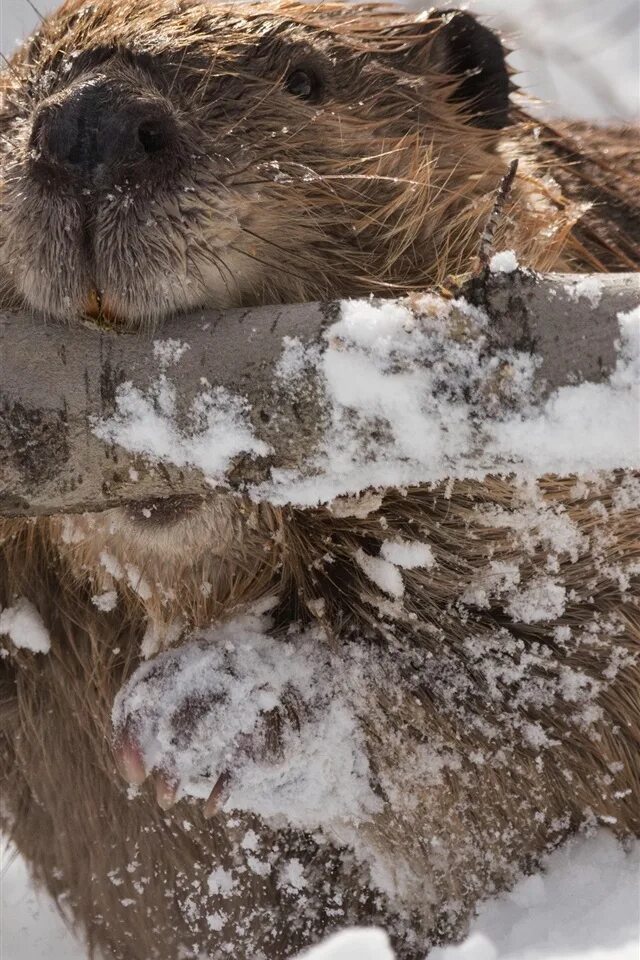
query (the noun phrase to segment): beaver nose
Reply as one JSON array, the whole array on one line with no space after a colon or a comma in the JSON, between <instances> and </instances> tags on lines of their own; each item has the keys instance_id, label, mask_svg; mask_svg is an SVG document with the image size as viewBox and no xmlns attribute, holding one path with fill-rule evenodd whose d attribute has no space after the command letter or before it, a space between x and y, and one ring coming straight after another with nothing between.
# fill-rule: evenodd
<instances>
[{"instance_id":1,"label":"beaver nose","mask_svg":"<svg viewBox=\"0 0 640 960\"><path fill-rule=\"evenodd\" d=\"M89 83L78 89L71 89L64 98L43 103L34 121L31 139L32 158L37 163L100 185L107 185L137 177L144 177L152 164L162 163L163 158L170 158L175 151L177 139L177 124L166 103L129 95L108 84Z\"/></svg>"}]
</instances>

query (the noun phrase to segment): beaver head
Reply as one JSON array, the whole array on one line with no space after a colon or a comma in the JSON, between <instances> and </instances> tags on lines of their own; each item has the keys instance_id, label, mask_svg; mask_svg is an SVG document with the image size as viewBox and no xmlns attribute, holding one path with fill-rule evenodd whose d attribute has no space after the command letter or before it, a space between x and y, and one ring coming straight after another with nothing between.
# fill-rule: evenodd
<instances>
[{"instance_id":1,"label":"beaver head","mask_svg":"<svg viewBox=\"0 0 640 960\"><path fill-rule=\"evenodd\" d=\"M450 10L410 16L369 5L270 2L231 6L184 0L131 0L124 6L102 0L68 0L17 53L3 80L4 103L0 115L3 192L0 220L0 273L5 297L62 319L99 312L130 324L193 308L304 300L373 291L401 291L422 286L463 268L475 248L482 219L507 162L497 151L499 131L508 121L509 81L500 40L468 14Z\"/></svg>"}]
</instances>

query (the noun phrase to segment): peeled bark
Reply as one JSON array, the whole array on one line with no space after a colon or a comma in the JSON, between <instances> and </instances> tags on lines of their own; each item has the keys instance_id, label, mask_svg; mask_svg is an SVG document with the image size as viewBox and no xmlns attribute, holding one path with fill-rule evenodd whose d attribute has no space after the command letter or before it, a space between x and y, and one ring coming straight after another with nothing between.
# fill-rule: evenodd
<instances>
[{"instance_id":1,"label":"peeled bark","mask_svg":"<svg viewBox=\"0 0 640 960\"><path fill-rule=\"evenodd\" d=\"M129 502L180 494L207 495L212 486L199 470L152 462L98 438L92 430L96 421L114 413L118 387L126 381L145 392L158 376L158 360L153 351L153 340L173 338L190 346L171 367L171 379L179 385L179 409L186 411L205 381L248 399L253 434L272 448L266 457L239 456L226 477L232 488L268 479L272 468L303 468L305 459L323 428L322 391L307 390L303 401L288 398L274 372L286 336L323 348L325 330L339 315L339 303L314 303L194 313L165 321L151 335L118 333L86 324L55 324L30 315L0 314L0 515L10 516L97 511ZM636 274L598 275L599 299L592 304L585 294L584 275L536 275L525 270L506 274L487 274L468 283L460 293L489 314L496 347L511 347L539 355L541 362L537 374L541 399L563 385L606 379L616 366L617 313L629 311L640 304L640 276Z\"/></svg>"}]
</instances>

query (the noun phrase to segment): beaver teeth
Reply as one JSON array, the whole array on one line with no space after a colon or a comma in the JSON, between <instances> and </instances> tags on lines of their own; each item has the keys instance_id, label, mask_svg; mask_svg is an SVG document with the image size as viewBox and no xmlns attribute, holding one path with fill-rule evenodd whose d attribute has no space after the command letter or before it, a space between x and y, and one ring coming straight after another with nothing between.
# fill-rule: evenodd
<instances>
[{"instance_id":1,"label":"beaver teeth","mask_svg":"<svg viewBox=\"0 0 640 960\"><path fill-rule=\"evenodd\" d=\"M103 293L96 288L93 288L88 295L84 307L84 313L87 318L97 322L100 322L111 326L115 326L120 322L120 318L110 309L107 299Z\"/></svg>"},{"instance_id":2,"label":"beaver teeth","mask_svg":"<svg viewBox=\"0 0 640 960\"><path fill-rule=\"evenodd\" d=\"M94 288L89 294L85 306L85 314L92 319L99 319L102 312L102 306L100 294L98 290Z\"/></svg>"}]
</instances>

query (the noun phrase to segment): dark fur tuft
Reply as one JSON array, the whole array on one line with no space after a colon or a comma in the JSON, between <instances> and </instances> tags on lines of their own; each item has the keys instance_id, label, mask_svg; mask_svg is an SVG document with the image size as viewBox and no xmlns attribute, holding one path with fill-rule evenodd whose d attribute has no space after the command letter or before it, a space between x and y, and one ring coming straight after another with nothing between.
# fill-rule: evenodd
<instances>
[{"instance_id":1,"label":"dark fur tuft","mask_svg":"<svg viewBox=\"0 0 640 960\"><path fill-rule=\"evenodd\" d=\"M444 17L442 29L438 31L437 44L444 47L443 58L449 72L462 78L452 98L456 102L467 104L471 112L470 122L479 127L489 129L501 129L509 124L509 100L510 84L503 46L498 36L469 13L456 10L441 12Z\"/></svg>"}]
</instances>

